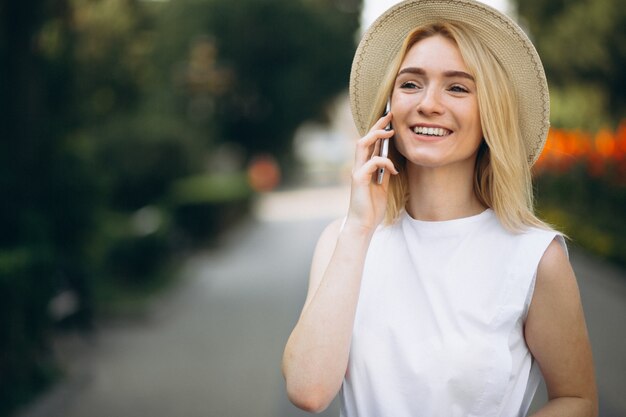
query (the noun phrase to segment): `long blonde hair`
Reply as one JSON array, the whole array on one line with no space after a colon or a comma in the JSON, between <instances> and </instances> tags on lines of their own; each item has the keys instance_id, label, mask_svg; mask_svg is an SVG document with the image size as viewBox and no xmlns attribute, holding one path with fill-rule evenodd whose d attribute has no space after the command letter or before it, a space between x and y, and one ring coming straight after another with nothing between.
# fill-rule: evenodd
<instances>
[{"instance_id":1,"label":"long blonde hair","mask_svg":"<svg viewBox=\"0 0 626 417\"><path fill-rule=\"evenodd\" d=\"M514 88L511 84L505 70L494 56L480 41L477 35L466 24L445 22L417 28L406 37L400 51L390 65L376 97L374 110L370 116L370 128L381 116L387 99L392 91L396 76L402 62L409 49L418 42L431 36L440 35L454 42L458 47L465 62L476 83L479 110L484 139L478 151L474 173L474 192L481 203L493 209L503 226L513 232L520 232L530 226L550 228L534 215L531 165L528 161L519 126L517 103ZM405 158L396 149L391 140L390 157L396 166L400 167L400 174L391 177L385 222L389 224L396 220L408 201L408 182Z\"/></svg>"}]
</instances>

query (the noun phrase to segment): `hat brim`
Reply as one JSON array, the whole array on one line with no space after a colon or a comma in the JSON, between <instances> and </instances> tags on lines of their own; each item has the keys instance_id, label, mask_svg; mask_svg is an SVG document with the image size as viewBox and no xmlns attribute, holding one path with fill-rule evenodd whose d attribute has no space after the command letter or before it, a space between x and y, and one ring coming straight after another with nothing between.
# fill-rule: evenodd
<instances>
[{"instance_id":1,"label":"hat brim","mask_svg":"<svg viewBox=\"0 0 626 417\"><path fill-rule=\"evenodd\" d=\"M524 140L529 163L534 163L542 150L548 133L550 108L548 87L542 63L531 41L515 22L500 12L484 4L470 0L406 0L390 8L374 22L364 34L355 53L350 76L350 103L355 123L360 134L365 135L369 128L369 118L372 113L376 95L389 65L398 53L407 35L417 27L443 22L460 23L471 26L483 43L503 66L508 74L515 89L518 103L520 130Z\"/></svg>"}]
</instances>

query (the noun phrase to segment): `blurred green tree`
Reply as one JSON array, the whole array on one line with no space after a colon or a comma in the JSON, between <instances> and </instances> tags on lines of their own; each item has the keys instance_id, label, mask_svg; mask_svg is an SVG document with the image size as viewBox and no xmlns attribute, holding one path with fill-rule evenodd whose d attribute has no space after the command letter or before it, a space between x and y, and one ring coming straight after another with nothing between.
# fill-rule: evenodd
<instances>
[{"instance_id":1,"label":"blurred green tree","mask_svg":"<svg viewBox=\"0 0 626 417\"><path fill-rule=\"evenodd\" d=\"M72 113L77 122L75 139L92 160L110 209L131 212L147 205L158 203L166 193L171 181L199 170L202 155L212 136L189 127L187 121L178 114L172 96L172 58L167 56L161 67L154 60L161 52L155 38L157 17L161 5L132 0L113 0L103 1L73 0L73 61L78 69L74 75L73 103L75 107Z\"/></svg>"},{"instance_id":2,"label":"blurred green tree","mask_svg":"<svg viewBox=\"0 0 626 417\"><path fill-rule=\"evenodd\" d=\"M241 148L248 155L260 152L288 155L293 132L304 119L324 117L324 105L339 91L346 88L361 0L186 0L163 2L132 0L31 0L3 2L0 10L0 194L0 415L4 415L50 381L56 373L48 339L59 324L59 311L65 310L63 321L88 327L94 315L96 284L118 276L132 280L159 270L159 262L167 257L169 236L159 225L167 224L166 201L174 180L207 171L206 159L231 159L242 169L236 150ZM194 182L208 198L183 194L187 202L217 201L232 212L223 197L237 184L246 183L244 174ZM237 143L221 153L214 150L224 143ZM74 311L62 303L74 299Z\"/></svg>"},{"instance_id":3,"label":"blurred green tree","mask_svg":"<svg viewBox=\"0 0 626 417\"><path fill-rule=\"evenodd\" d=\"M624 75L626 68L626 8L623 0L516 0L518 11L524 22L528 27L543 61L551 87L554 91L554 125L595 129L604 124L616 126L620 119L626 116L626 79Z\"/></svg>"},{"instance_id":4,"label":"blurred green tree","mask_svg":"<svg viewBox=\"0 0 626 417\"><path fill-rule=\"evenodd\" d=\"M239 143L249 154L269 152L282 157L290 154L292 137L296 128L307 119L324 119L326 106L335 95L347 88L351 61L355 46L355 34L359 26L360 0L326 0L322 1L290 0L243 0L237 1L181 0L169 3L170 10L162 15L166 19L162 45L167 56L189 51L192 57L204 53L204 60L215 62L215 72L205 78L205 89L213 83L213 101L207 104L214 112L214 127L219 141ZM188 83L187 88L195 91L196 97L200 88L199 84ZM193 62L180 54L180 61ZM184 21L188 24L181 28L179 21Z\"/></svg>"},{"instance_id":5,"label":"blurred green tree","mask_svg":"<svg viewBox=\"0 0 626 417\"><path fill-rule=\"evenodd\" d=\"M86 248L91 240L95 209L99 203L93 172L69 137L72 128L72 97L74 68L70 57L72 42L70 30L71 15L69 4L63 0L36 0L23 2L5 2L0 9L0 193L2 200L0 207L0 341L0 414L4 414L50 380L55 373L48 347L48 339L53 322L49 312L50 301L61 291L70 290L83 301L73 320L85 325L89 322L91 294L87 271L89 262Z\"/></svg>"}]
</instances>

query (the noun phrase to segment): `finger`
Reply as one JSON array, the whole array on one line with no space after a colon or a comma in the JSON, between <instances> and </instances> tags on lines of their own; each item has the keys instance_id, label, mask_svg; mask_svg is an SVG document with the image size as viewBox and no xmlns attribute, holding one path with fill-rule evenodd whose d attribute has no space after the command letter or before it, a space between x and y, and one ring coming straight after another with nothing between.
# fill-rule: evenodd
<instances>
[{"instance_id":1,"label":"finger","mask_svg":"<svg viewBox=\"0 0 626 417\"><path fill-rule=\"evenodd\" d=\"M357 181L365 183L366 182L370 182L373 175L378 172L378 169L383 168L388 172L394 174L399 174L393 163L390 159L381 157L379 156L375 156L364 164L359 169L354 171L353 178Z\"/></svg>"},{"instance_id":2,"label":"finger","mask_svg":"<svg viewBox=\"0 0 626 417\"><path fill-rule=\"evenodd\" d=\"M386 130L383 129L379 130L373 130L369 132L357 142L355 156L355 165L358 167L363 165L366 161L370 159L373 153L373 149L376 145L376 142L380 139L386 138L390 138L395 134L394 130Z\"/></svg>"},{"instance_id":3,"label":"finger","mask_svg":"<svg viewBox=\"0 0 626 417\"><path fill-rule=\"evenodd\" d=\"M357 153L361 147L361 149L366 148L369 150L373 143L377 142L380 138L390 138L395 132L391 129L386 131L386 127L391 123L392 119L392 114L390 111L389 113L381 117L370 129L357 143ZM369 155L372 152L366 152L367 158L365 159L369 159ZM359 160L358 156L356 160Z\"/></svg>"},{"instance_id":4,"label":"finger","mask_svg":"<svg viewBox=\"0 0 626 417\"><path fill-rule=\"evenodd\" d=\"M373 158L372 157L380 155L380 151L381 145L383 139L378 139L375 143L374 145L372 154L371 154L369 159Z\"/></svg>"},{"instance_id":5,"label":"finger","mask_svg":"<svg viewBox=\"0 0 626 417\"><path fill-rule=\"evenodd\" d=\"M372 127L373 131L374 130L384 129L392 120L392 112L390 112L385 115L382 116Z\"/></svg>"},{"instance_id":6,"label":"finger","mask_svg":"<svg viewBox=\"0 0 626 417\"><path fill-rule=\"evenodd\" d=\"M384 169L393 173L397 175L398 171L392 161L388 158L383 157L379 156L375 156L363 166L365 170L371 172L376 172L380 168L386 168Z\"/></svg>"}]
</instances>

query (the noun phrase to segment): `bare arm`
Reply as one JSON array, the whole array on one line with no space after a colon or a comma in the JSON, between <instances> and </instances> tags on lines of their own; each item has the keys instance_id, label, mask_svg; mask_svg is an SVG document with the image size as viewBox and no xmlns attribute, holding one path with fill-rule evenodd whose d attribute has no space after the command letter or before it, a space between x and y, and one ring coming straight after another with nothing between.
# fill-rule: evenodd
<instances>
[{"instance_id":1,"label":"bare arm","mask_svg":"<svg viewBox=\"0 0 626 417\"><path fill-rule=\"evenodd\" d=\"M574 274L563 248L554 240L544 254L538 268L536 285L525 328L525 335L528 346L539 364L547 386L549 402L532 417L596 417L598 413L598 404L592 354L578 288Z\"/></svg>"},{"instance_id":2,"label":"bare arm","mask_svg":"<svg viewBox=\"0 0 626 417\"><path fill-rule=\"evenodd\" d=\"M382 137L389 137L394 131L386 132L381 129L390 121L391 115L380 119L368 134L358 142L353 173L350 207L344 227L340 231L340 222L336 222L327 227L318 241L312 263L308 293L302 313L286 345L282 365L289 398L297 406L308 411L320 412L327 407L340 389L347 367L353 326L360 288L361 277L366 255L373 232L384 216L389 178L388 173L382 185L372 184L372 175L382 166L387 172L398 173L387 158L371 157L376 151L376 141Z\"/></svg>"},{"instance_id":3,"label":"bare arm","mask_svg":"<svg viewBox=\"0 0 626 417\"><path fill-rule=\"evenodd\" d=\"M283 359L283 372L286 379L288 396L295 405L308 411L323 411L335 396L340 388L347 366L352 330L360 286L360 280L364 261L371 234L345 227L339 236L336 223L329 226L320 239L313 261L310 280L310 288L302 314L287 343ZM327 256L335 246L330 258ZM328 267L322 276L326 264Z\"/></svg>"}]
</instances>

